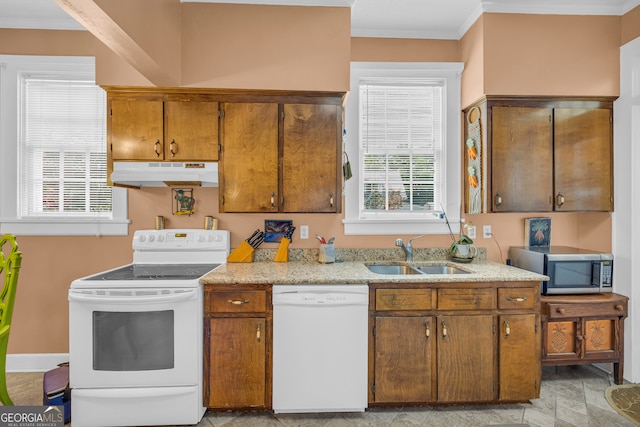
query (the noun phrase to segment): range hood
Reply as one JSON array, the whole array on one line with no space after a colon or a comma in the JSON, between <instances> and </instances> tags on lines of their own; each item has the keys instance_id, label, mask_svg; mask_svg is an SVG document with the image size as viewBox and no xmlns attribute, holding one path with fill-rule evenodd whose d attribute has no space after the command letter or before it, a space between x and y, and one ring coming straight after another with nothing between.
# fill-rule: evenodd
<instances>
[{"instance_id":1,"label":"range hood","mask_svg":"<svg viewBox=\"0 0 640 427\"><path fill-rule=\"evenodd\" d=\"M158 162L114 161L111 176L111 182L116 185L135 187L157 187L190 186L218 187L218 162Z\"/></svg>"}]
</instances>

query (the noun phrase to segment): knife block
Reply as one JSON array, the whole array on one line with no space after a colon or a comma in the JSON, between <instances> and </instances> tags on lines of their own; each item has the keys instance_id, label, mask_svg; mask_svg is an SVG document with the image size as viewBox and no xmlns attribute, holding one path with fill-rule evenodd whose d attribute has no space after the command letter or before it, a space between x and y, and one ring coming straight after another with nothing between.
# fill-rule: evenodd
<instances>
[{"instance_id":1,"label":"knife block","mask_svg":"<svg viewBox=\"0 0 640 427\"><path fill-rule=\"evenodd\" d=\"M254 248L247 243L249 242L243 241L240 245L231 252L227 258L227 262L234 263L245 262L245 263L254 261Z\"/></svg>"}]
</instances>

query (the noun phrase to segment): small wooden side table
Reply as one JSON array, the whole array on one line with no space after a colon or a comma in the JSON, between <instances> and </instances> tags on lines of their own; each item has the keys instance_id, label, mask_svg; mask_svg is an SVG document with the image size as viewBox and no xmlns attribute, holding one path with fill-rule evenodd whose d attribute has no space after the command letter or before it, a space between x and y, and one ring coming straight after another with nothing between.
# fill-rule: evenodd
<instances>
[{"instance_id":1,"label":"small wooden side table","mask_svg":"<svg viewBox=\"0 0 640 427\"><path fill-rule=\"evenodd\" d=\"M628 314L628 297L613 293L541 296L542 352L542 366L549 366L600 363L613 363L615 384L623 384L624 354L624 320Z\"/></svg>"}]
</instances>

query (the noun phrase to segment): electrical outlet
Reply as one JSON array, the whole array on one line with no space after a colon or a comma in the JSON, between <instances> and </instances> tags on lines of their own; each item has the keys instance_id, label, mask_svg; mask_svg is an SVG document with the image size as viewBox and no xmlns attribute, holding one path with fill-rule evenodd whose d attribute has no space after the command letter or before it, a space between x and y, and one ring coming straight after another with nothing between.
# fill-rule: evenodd
<instances>
[{"instance_id":1,"label":"electrical outlet","mask_svg":"<svg viewBox=\"0 0 640 427\"><path fill-rule=\"evenodd\" d=\"M309 237L309 229L308 225L302 225L301 224L299 233L300 235L300 239L308 239Z\"/></svg>"},{"instance_id":2,"label":"electrical outlet","mask_svg":"<svg viewBox=\"0 0 640 427\"><path fill-rule=\"evenodd\" d=\"M467 234L471 239L475 239L476 237L476 226L472 225L469 225L467 228Z\"/></svg>"},{"instance_id":3,"label":"electrical outlet","mask_svg":"<svg viewBox=\"0 0 640 427\"><path fill-rule=\"evenodd\" d=\"M484 225L483 228L483 238L491 238L492 234L492 229L491 225Z\"/></svg>"}]
</instances>

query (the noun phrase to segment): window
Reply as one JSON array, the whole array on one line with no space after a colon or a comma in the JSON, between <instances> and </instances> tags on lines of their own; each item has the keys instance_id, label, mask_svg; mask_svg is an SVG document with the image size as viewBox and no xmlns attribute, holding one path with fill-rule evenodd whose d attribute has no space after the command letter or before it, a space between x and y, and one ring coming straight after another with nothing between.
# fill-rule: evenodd
<instances>
[{"instance_id":1,"label":"window","mask_svg":"<svg viewBox=\"0 0 640 427\"><path fill-rule=\"evenodd\" d=\"M346 111L346 151L350 159L357 159L353 174L356 179L347 181L345 188L345 234L373 234L450 233L442 216L444 209L453 229L459 226L460 206L460 77L462 63L351 63L351 90Z\"/></svg>"},{"instance_id":2,"label":"window","mask_svg":"<svg viewBox=\"0 0 640 427\"><path fill-rule=\"evenodd\" d=\"M0 227L3 232L26 235L90 235L113 234L126 235L128 231L126 215L126 190L106 186L106 103L104 91L95 85L93 58L0 56L2 64L0 102L2 127L8 129L0 134L0 147L7 156L2 159L0 194L5 202L0 209Z\"/></svg>"}]
</instances>

